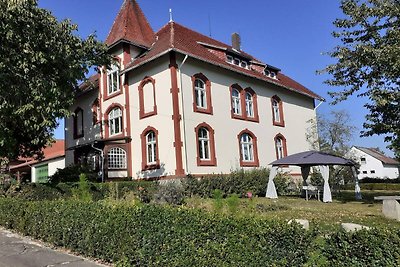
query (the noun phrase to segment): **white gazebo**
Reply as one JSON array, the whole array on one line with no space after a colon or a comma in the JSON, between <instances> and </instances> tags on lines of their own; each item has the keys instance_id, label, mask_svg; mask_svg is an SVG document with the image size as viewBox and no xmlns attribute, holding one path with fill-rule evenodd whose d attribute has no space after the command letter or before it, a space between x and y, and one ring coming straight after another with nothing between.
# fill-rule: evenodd
<instances>
[{"instance_id":1,"label":"white gazebo","mask_svg":"<svg viewBox=\"0 0 400 267\"><path fill-rule=\"evenodd\" d=\"M278 198L274 182L273 180L276 176L278 167L281 166L295 165L300 167L304 183L305 182L310 172L310 168L314 166L318 166L321 173L324 181L323 196L323 202L332 202L332 197L330 187L328 182L329 176L329 166L333 165L337 165L350 166L352 170L355 181L355 191L356 199L361 199L361 194L356 171L356 163L351 160L325 153L317 151L307 151L288 156L270 163L271 167L267 189L266 196L268 198Z\"/></svg>"}]
</instances>

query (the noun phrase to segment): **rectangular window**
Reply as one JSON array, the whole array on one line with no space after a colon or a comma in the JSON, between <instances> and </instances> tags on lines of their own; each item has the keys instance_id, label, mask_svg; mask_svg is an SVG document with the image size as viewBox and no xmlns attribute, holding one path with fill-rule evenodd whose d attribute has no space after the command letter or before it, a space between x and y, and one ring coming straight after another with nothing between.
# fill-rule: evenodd
<instances>
[{"instance_id":1,"label":"rectangular window","mask_svg":"<svg viewBox=\"0 0 400 267\"><path fill-rule=\"evenodd\" d=\"M363 174L367 174L367 171L362 171Z\"/></svg>"},{"instance_id":2,"label":"rectangular window","mask_svg":"<svg viewBox=\"0 0 400 267\"><path fill-rule=\"evenodd\" d=\"M361 164L366 164L366 158L365 157L361 157L360 161L361 159Z\"/></svg>"},{"instance_id":3,"label":"rectangular window","mask_svg":"<svg viewBox=\"0 0 400 267\"><path fill-rule=\"evenodd\" d=\"M371 170L370 172L371 174L375 174L375 170Z\"/></svg>"}]
</instances>

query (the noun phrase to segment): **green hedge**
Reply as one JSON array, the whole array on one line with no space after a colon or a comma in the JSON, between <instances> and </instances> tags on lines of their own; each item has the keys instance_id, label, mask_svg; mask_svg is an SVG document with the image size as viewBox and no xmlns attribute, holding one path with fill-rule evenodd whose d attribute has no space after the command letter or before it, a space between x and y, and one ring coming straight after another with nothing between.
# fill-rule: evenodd
<instances>
[{"instance_id":1,"label":"green hedge","mask_svg":"<svg viewBox=\"0 0 400 267\"><path fill-rule=\"evenodd\" d=\"M383 230L360 231L355 234L341 232L333 234L322 234L315 230L306 231L294 224L290 225L282 221L270 221L254 218L238 218L206 213L204 211L148 205L141 206L113 205L99 202L49 201L34 202L11 199L0 199L0 224L25 234L72 250L88 256L112 262L122 261L132 266L398 266L400 255L399 232L390 232Z\"/></svg>"},{"instance_id":2,"label":"green hedge","mask_svg":"<svg viewBox=\"0 0 400 267\"><path fill-rule=\"evenodd\" d=\"M390 183L360 183L360 186L361 190L387 190L391 191L391 190L395 191L395 190L399 191L400 189L400 184ZM354 184L348 184L344 186L344 189L349 190L354 190Z\"/></svg>"},{"instance_id":3,"label":"green hedge","mask_svg":"<svg viewBox=\"0 0 400 267\"><path fill-rule=\"evenodd\" d=\"M203 197L212 197L213 191L216 189L222 190L225 195L236 194L243 195L250 191L255 195L261 196L265 196L269 173L269 169L256 169L249 171L239 170L233 171L229 174L213 174L198 178L188 175L183 181L184 190L189 195L197 195Z\"/></svg>"}]
</instances>

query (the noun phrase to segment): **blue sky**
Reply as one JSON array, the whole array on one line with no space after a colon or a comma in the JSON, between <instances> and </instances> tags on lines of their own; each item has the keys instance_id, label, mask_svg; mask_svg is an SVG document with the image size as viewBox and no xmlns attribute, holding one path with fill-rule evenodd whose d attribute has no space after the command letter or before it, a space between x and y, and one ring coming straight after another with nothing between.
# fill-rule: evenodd
<instances>
[{"instance_id":1,"label":"blue sky","mask_svg":"<svg viewBox=\"0 0 400 267\"><path fill-rule=\"evenodd\" d=\"M326 92L340 89L327 86L323 82L328 76L315 74L319 70L334 62L330 57L321 53L330 51L338 43L331 34L335 29L332 23L336 18L343 16L339 7L340 0L324 0L254 0L250 1L234 0L205 0L201 1L173 0L137 0L154 31L158 30L169 21L169 9L172 8L174 21L206 35L211 34L214 39L230 44L230 35L234 32L240 33L242 40L242 49L268 64L281 68L283 72L328 100L318 108L318 113L327 114L332 110L347 110L351 117L351 124L359 129L350 144L369 147L380 147L389 155L393 156L392 152L387 150L382 136L363 138L358 137L367 111L363 106L366 99L353 96L346 101L334 106L330 105L331 99ZM79 26L78 34L84 37L95 31L99 39L104 41L124 0L71 0L65 1L39 0L39 6L48 9L59 19L70 19ZM62 123L55 133L56 138L64 138Z\"/></svg>"}]
</instances>

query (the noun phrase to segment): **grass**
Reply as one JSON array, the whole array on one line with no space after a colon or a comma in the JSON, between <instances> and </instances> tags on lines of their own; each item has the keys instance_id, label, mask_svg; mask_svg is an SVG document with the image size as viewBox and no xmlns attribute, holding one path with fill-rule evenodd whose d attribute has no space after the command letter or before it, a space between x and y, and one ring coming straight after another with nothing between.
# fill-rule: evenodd
<instances>
[{"instance_id":1,"label":"grass","mask_svg":"<svg viewBox=\"0 0 400 267\"><path fill-rule=\"evenodd\" d=\"M386 227L400 229L400 222L390 219L385 218L382 213L382 201L374 201L372 197L380 195L400 195L399 191L363 191L363 200L356 201L354 197L354 191L343 191L339 194L334 194L332 203L326 203L312 199L308 201L299 197L282 196L275 200L263 198L244 199L240 199L235 208L234 216L256 216L268 219L279 219L283 220L300 219L305 219L309 220L311 225L317 225L322 229L331 230L340 228L340 223L355 223L373 227ZM227 214L232 213L233 209L228 199L219 200L222 204L213 199L203 199L194 197L186 200L186 206L190 208L199 208L211 212L219 212ZM222 209L217 207L216 205L222 205Z\"/></svg>"}]
</instances>

